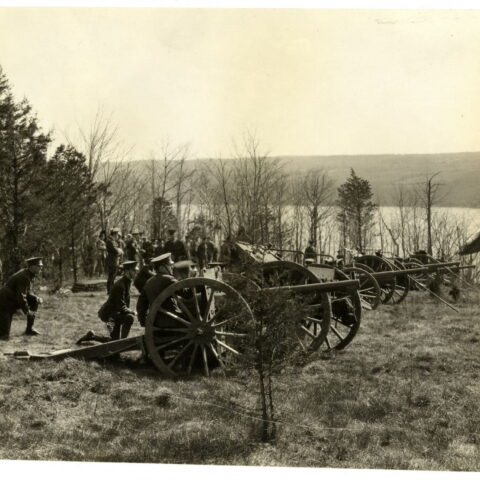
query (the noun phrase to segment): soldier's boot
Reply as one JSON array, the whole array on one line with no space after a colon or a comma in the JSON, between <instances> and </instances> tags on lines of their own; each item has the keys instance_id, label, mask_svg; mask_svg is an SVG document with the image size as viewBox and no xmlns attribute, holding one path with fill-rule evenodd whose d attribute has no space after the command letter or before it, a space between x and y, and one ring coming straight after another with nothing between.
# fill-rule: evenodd
<instances>
[{"instance_id":1,"label":"soldier's boot","mask_svg":"<svg viewBox=\"0 0 480 480\"><path fill-rule=\"evenodd\" d=\"M95 339L95 333L93 330L89 330L86 334L77 340L76 344L78 345L82 343L82 342L91 341Z\"/></svg>"},{"instance_id":2,"label":"soldier's boot","mask_svg":"<svg viewBox=\"0 0 480 480\"><path fill-rule=\"evenodd\" d=\"M40 333L35 329L33 327L35 319L36 318L28 317L27 320L27 325L24 335L35 336L40 335Z\"/></svg>"}]
</instances>

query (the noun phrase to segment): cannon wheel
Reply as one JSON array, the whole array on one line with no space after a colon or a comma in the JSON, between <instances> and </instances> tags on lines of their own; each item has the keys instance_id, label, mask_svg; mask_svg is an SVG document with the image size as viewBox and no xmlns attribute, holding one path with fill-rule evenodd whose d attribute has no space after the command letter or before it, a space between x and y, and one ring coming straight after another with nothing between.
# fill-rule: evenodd
<instances>
[{"instance_id":1,"label":"cannon wheel","mask_svg":"<svg viewBox=\"0 0 480 480\"><path fill-rule=\"evenodd\" d=\"M412 289L418 290L418 285L415 283L418 282L424 286L427 286L432 279L433 279L433 275L427 272L422 273L412 274L411 278L417 282L415 282L412 282ZM406 269L413 269L418 268L425 267L425 264L421 263L418 259L410 259L404 264Z\"/></svg>"},{"instance_id":2,"label":"cannon wheel","mask_svg":"<svg viewBox=\"0 0 480 480\"><path fill-rule=\"evenodd\" d=\"M381 302L381 297L382 291L377 281L368 270L359 266L346 266L342 271L347 274L350 279L358 279L360 282L360 288L358 292L360 296L363 308L370 310L376 310Z\"/></svg>"},{"instance_id":3,"label":"cannon wheel","mask_svg":"<svg viewBox=\"0 0 480 480\"><path fill-rule=\"evenodd\" d=\"M365 255L355 258L355 265L363 268L360 264L364 265L371 269L373 273L374 272L379 272L390 271L394 270L393 265L385 259L381 257L374 255ZM383 304L387 303L395 294L396 282L397 284L395 277L388 281L384 280L378 282L382 292L381 296L381 300Z\"/></svg>"},{"instance_id":4,"label":"cannon wheel","mask_svg":"<svg viewBox=\"0 0 480 480\"><path fill-rule=\"evenodd\" d=\"M334 291L330 293L332 308L332 319L329 334L326 339L324 347L325 350L342 350L352 341L360 328L362 313L361 299L358 290L350 291ZM340 281L349 279L348 275L335 267L329 267L334 269L334 280ZM320 265L326 269L329 265Z\"/></svg>"},{"instance_id":5,"label":"cannon wheel","mask_svg":"<svg viewBox=\"0 0 480 480\"><path fill-rule=\"evenodd\" d=\"M189 278L172 284L158 296L150 307L145 330L145 344L148 355L156 367L164 374L171 377L185 374L190 375L194 369L201 368L206 376L210 375L210 370L216 366L226 367L232 359L241 355L242 338L247 335L238 331L238 320L253 322L253 315L245 299L234 289L221 281L207 278Z\"/></svg>"},{"instance_id":6,"label":"cannon wheel","mask_svg":"<svg viewBox=\"0 0 480 480\"><path fill-rule=\"evenodd\" d=\"M322 344L326 341L330 327L332 315L331 310L330 296L326 293L318 293L316 294L310 294L306 297L307 305L312 308L312 314L300 320L300 327L298 335L299 342L302 348L307 351L314 351L319 349ZM319 280L316 275L305 267L294 262L286 261L273 261L262 264L262 272L263 276L262 281L264 285L270 287L274 286L297 285L314 283L318 283Z\"/></svg>"},{"instance_id":7,"label":"cannon wheel","mask_svg":"<svg viewBox=\"0 0 480 480\"><path fill-rule=\"evenodd\" d=\"M411 281L409 275L400 275L396 277L395 291L390 300L392 303L397 304L401 303L407 296L411 288ZM396 259L392 259L391 262L394 266L394 268L403 270L407 269L406 263Z\"/></svg>"}]
</instances>

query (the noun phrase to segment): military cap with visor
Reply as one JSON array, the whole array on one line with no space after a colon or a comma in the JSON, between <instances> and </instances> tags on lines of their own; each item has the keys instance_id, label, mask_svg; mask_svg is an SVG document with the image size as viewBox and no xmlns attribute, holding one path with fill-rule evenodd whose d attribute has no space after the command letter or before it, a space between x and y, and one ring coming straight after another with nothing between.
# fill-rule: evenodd
<instances>
[{"instance_id":1,"label":"military cap with visor","mask_svg":"<svg viewBox=\"0 0 480 480\"><path fill-rule=\"evenodd\" d=\"M28 259L26 259L26 264L29 266L38 266L42 267L43 265L42 257L32 257Z\"/></svg>"},{"instance_id":2,"label":"military cap with visor","mask_svg":"<svg viewBox=\"0 0 480 480\"><path fill-rule=\"evenodd\" d=\"M163 254L156 257L151 260L151 264L157 265L160 264L173 264L173 262L171 258L171 253L169 252L164 254Z\"/></svg>"},{"instance_id":3,"label":"military cap with visor","mask_svg":"<svg viewBox=\"0 0 480 480\"><path fill-rule=\"evenodd\" d=\"M136 261L126 261L122 263L123 270L129 270L136 269L137 267L138 262Z\"/></svg>"},{"instance_id":4,"label":"military cap with visor","mask_svg":"<svg viewBox=\"0 0 480 480\"><path fill-rule=\"evenodd\" d=\"M194 262L190 260L181 260L183 261L179 261L173 264L173 268L178 270L181 269L185 269L190 268L196 265L195 262Z\"/></svg>"}]
</instances>

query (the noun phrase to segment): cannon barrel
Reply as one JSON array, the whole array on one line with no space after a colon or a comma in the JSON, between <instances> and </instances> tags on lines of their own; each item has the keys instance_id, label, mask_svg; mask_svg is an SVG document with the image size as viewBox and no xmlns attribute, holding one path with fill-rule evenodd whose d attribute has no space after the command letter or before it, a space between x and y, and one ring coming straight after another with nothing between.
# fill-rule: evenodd
<instances>
[{"instance_id":1,"label":"cannon barrel","mask_svg":"<svg viewBox=\"0 0 480 480\"><path fill-rule=\"evenodd\" d=\"M424 266L428 268L429 272L431 270L435 270L439 268L457 267L461 264L460 263L459 261L454 261L450 262L442 262L436 263L424 264Z\"/></svg>"},{"instance_id":2,"label":"cannon barrel","mask_svg":"<svg viewBox=\"0 0 480 480\"><path fill-rule=\"evenodd\" d=\"M456 266L447 268L445 267L438 270L436 271L439 273L457 273L461 270L471 269L475 269L477 267L474 265L465 265L461 266L460 265Z\"/></svg>"},{"instance_id":3,"label":"cannon barrel","mask_svg":"<svg viewBox=\"0 0 480 480\"><path fill-rule=\"evenodd\" d=\"M303 293L316 292L320 293L324 292L327 293L344 290L358 290L360 286L360 282L357 280L344 280L340 281L319 283L314 283L302 285L297 285L274 287L270 287L262 289L267 291L272 290L286 290L290 291Z\"/></svg>"},{"instance_id":4,"label":"cannon barrel","mask_svg":"<svg viewBox=\"0 0 480 480\"><path fill-rule=\"evenodd\" d=\"M386 280L391 279L398 276L415 274L424 273L428 271L428 269L424 267L415 268L402 270L393 270L378 272L373 272L369 274L377 280Z\"/></svg>"}]
</instances>

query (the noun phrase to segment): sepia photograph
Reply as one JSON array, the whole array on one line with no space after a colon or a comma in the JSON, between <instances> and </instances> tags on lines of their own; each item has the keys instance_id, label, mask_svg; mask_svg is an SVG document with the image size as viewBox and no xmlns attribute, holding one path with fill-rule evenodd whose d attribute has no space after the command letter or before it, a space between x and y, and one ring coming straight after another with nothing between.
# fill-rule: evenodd
<instances>
[{"instance_id":1,"label":"sepia photograph","mask_svg":"<svg viewBox=\"0 0 480 480\"><path fill-rule=\"evenodd\" d=\"M312 1L294 4L215 2L117 2L0 5L0 469L8 479L26 462L31 476L68 467L69 477L181 474L211 478L213 467L223 466L222 475L298 475L306 470L316 478L334 471L382 475L480 471L480 94L480 9L317 7Z\"/></svg>"}]
</instances>

